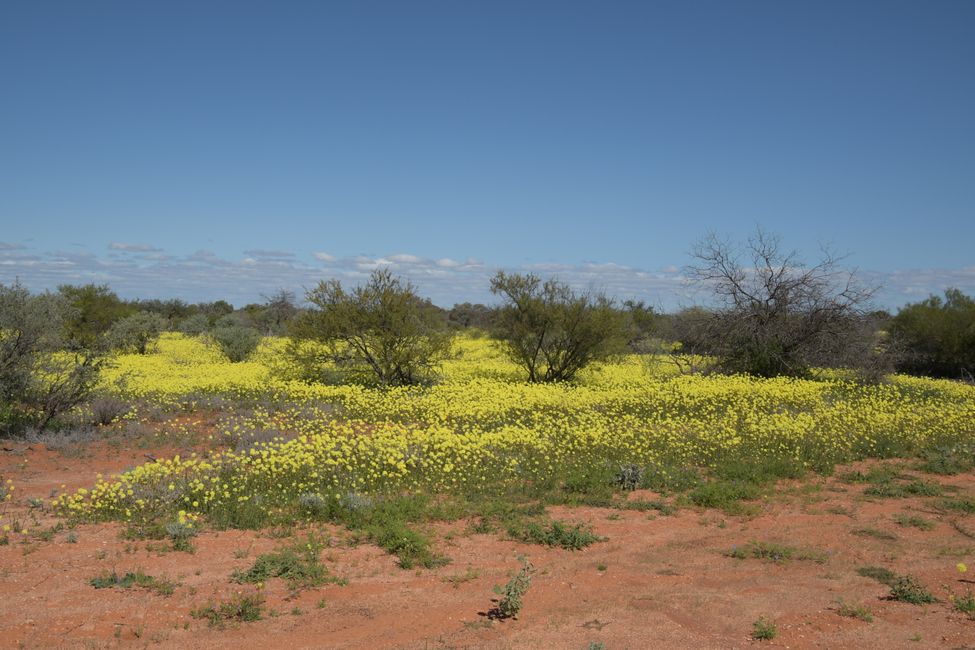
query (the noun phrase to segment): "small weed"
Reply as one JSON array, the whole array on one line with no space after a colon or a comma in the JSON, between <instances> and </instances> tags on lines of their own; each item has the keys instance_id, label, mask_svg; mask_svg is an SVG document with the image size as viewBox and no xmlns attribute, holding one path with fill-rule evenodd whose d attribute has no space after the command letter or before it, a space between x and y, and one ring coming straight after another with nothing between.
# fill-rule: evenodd
<instances>
[{"instance_id":1,"label":"small weed","mask_svg":"<svg viewBox=\"0 0 975 650\"><path fill-rule=\"evenodd\" d=\"M316 604L316 608L319 609L325 609L327 605L326 601L323 597Z\"/></svg>"},{"instance_id":2,"label":"small weed","mask_svg":"<svg viewBox=\"0 0 975 650\"><path fill-rule=\"evenodd\" d=\"M519 557L521 567L505 586L495 585L494 590L501 597L493 614L495 618L516 618L523 606L523 599L531 585L532 575L536 572L533 566L525 557Z\"/></svg>"},{"instance_id":3,"label":"small weed","mask_svg":"<svg viewBox=\"0 0 975 650\"><path fill-rule=\"evenodd\" d=\"M892 533L872 528L860 528L851 531L851 534L862 537L870 537L881 540L888 541L894 541L898 539L897 536Z\"/></svg>"},{"instance_id":4,"label":"small weed","mask_svg":"<svg viewBox=\"0 0 975 650\"><path fill-rule=\"evenodd\" d=\"M468 568L464 573L445 576L442 581L451 585L455 588L457 588L462 584L477 579L480 575L480 571L469 566Z\"/></svg>"},{"instance_id":5,"label":"small weed","mask_svg":"<svg viewBox=\"0 0 975 650\"><path fill-rule=\"evenodd\" d=\"M73 532L68 533L68 534L65 539L66 543L70 543L73 544L77 543L78 539L77 534Z\"/></svg>"},{"instance_id":6,"label":"small weed","mask_svg":"<svg viewBox=\"0 0 975 650\"><path fill-rule=\"evenodd\" d=\"M892 586L898 576L892 571L883 567L865 566L857 569L857 574L863 577L867 577L887 586Z\"/></svg>"},{"instance_id":7,"label":"small weed","mask_svg":"<svg viewBox=\"0 0 975 650\"><path fill-rule=\"evenodd\" d=\"M608 566L604 563L600 563L596 565L596 567L597 571L601 572L605 572L608 568Z\"/></svg>"},{"instance_id":8,"label":"small weed","mask_svg":"<svg viewBox=\"0 0 975 650\"><path fill-rule=\"evenodd\" d=\"M624 510L631 510L643 512L650 511L657 511L664 515L672 515L677 512L677 508L672 505L660 500L636 500L634 501L627 501L620 503L617 507Z\"/></svg>"},{"instance_id":9,"label":"small weed","mask_svg":"<svg viewBox=\"0 0 975 650\"><path fill-rule=\"evenodd\" d=\"M944 510L956 511L967 514L975 514L975 499L968 497L953 497L944 499L937 503L937 506Z\"/></svg>"},{"instance_id":10,"label":"small weed","mask_svg":"<svg viewBox=\"0 0 975 650\"><path fill-rule=\"evenodd\" d=\"M167 596L172 595L179 583L167 579L157 578L146 574L141 571L128 572L121 576L113 569L111 572L106 571L99 575L89 580L89 584L97 589L112 588L126 589L136 586Z\"/></svg>"},{"instance_id":11,"label":"small weed","mask_svg":"<svg viewBox=\"0 0 975 650\"><path fill-rule=\"evenodd\" d=\"M786 545L753 541L741 546L734 546L726 555L738 559L762 559L778 563L793 560L809 560L819 563L825 563L828 558L827 552L811 549L803 549Z\"/></svg>"},{"instance_id":12,"label":"small weed","mask_svg":"<svg viewBox=\"0 0 975 650\"><path fill-rule=\"evenodd\" d=\"M762 616L753 623L753 629L751 635L753 639L760 640L771 640L777 637L777 629L773 621L772 621L766 617Z\"/></svg>"},{"instance_id":13,"label":"small weed","mask_svg":"<svg viewBox=\"0 0 975 650\"><path fill-rule=\"evenodd\" d=\"M638 488L643 481L644 468L638 465L632 464L621 464L613 479L614 486L622 490L632 491Z\"/></svg>"},{"instance_id":14,"label":"small weed","mask_svg":"<svg viewBox=\"0 0 975 650\"><path fill-rule=\"evenodd\" d=\"M300 616L304 613L303 612L300 608L300 607L295 606L291 611L291 615L296 616Z\"/></svg>"},{"instance_id":15,"label":"small weed","mask_svg":"<svg viewBox=\"0 0 975 650\"><path fill-rule=\"evenodd\" d=\"M935 526L934 523L919 516L910 516L903 514L896 514L893 518L898 525L905 527L913 527L921 530L928 531L932 530Z\"/></svg>"},{"instance_id":16,"label":"small weed","mask_svg":"<svg viewBox=\"0 0 975 650\"><path fill-rule=\"evenodd\" d=\"M190 613L193 618L200 619L206 619L211 627L222 627L227 622L248 622L260 620L266 611L263 595L257 594L249 595L237 594L228 601L220 602L210 602L203 606L193 609Z\"/></svg>"},{"instance_id":17,"label":"small weed","mask_svg":"<svg viewBox=\"0 0 975 650\"><path fill-rule=\"evenodd\" d=\"M841 600L838 603L837 613L841 616L855 618L867 622L873 622L873 617L872 612L865 606L846 603Z\"/></svg>"},{"instance_id":18,"label":"small weed","mask_svg":"<svg viewBox=\"0 0 975 650\"><path fill-rule=\"evenodd\" d=\"M761 488L754 483L738 480L714 480L699 486L690 493L690 499L694 504L702 507L726 509L737 504L738 501L757 499L761 494Z\"/></svg>"},{"instance_id":19,"label":"small weed","mask_svg":"<svg viewBox=\"0 0 975 650\"><path fill-rule=\"evenodd\" d=\"M508 532L514 539L524 542L563 548L569 550L577 550L606 539L597 535L586 525L582 523L570 524L560 521L551 521L547 527L537 522L530 522L526 525L510 527Z\"/></svg>"}]
</instances>

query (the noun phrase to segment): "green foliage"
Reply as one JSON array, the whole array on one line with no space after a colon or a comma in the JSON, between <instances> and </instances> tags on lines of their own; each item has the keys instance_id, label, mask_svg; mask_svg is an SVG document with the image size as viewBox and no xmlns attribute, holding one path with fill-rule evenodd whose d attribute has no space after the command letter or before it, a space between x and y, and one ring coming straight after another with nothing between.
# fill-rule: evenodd
<instances>
[{"instance_id":1,"label":"green foliage","mask_svg":"<svg viewBox=\"0 0 975 650\"><path fill-rule=\"evenodd\" d=\"M544 282L535 275L508 274L500 272L491 280L491 291L505 301L496 316L494 335L503 342L511 359L526 370L530 382L570 381L582 369L592 362L603 359L622 350L626 340L626 320L620 311L614 309L612 301L603 294L577 294L568 285L553 279Z\"/></svg>"},{"instance_id":2,"label":"green foliage","mask_svg":"<svg viewBox=\"0 0 975 650\"><path fill-rule=\"evenodd\" d=\"M153 346L161 334L168 326L167 320L160 315L152 312L143 311L123 318L115 322L107 333L106 337L109 347L124 352L131 352L139 354L146 354L151 351Z\"/></svg>"},{"instance_id":3,"label":"green foliage","mask_svg":"<svg viewBox=\"0 0 975 650\"><path fill-rule=\"evenodd\" d=\"M763 616L758 619L753 623L752 638L758 640L771 640L777 637L777 627L773 621Z\"/></svg>"},{"instance_id":4,"label":"green foliage","mask_svg":"<svg viewBox=\"0 0 975 650\"><path fill-rule=\"evenodd\" d=\"M60 415L75 407L87 398L96 383L102 361L95 350L80 347L68 339L66 325L75 312L64 296L47 293L34 296L17 283L11 286L0 284L0 435L18 432L29 425L43 430Z\"/></svg>"},{"instance_id":5,"label":"green foliage","mask_svg":"<svg viewBox=\"0 0 975 650\"><path fill-rule=\"evenodd\" d=\"M190 613L193 618L208 620L210 627L223 627L226 622L249 622L261 620L266 612L264 597L259 594L246 595L238 593L229 600L222 602L210 602L203 606L193 609Z\"/></svg>"},{"instance_id":6,"label":"green foliage","mask_svg":"<svg viewBox=\"0 0 975 650\"><path fill-rule=\"evenodd\" d=\"M944 298L932 296L921 302L907 305L894 317L890 325L890 334L904 347L904 354L898 365L902 371L951 378L971 378L975 372L975 300L956 289L947 289Z\"/></svg>"},{"instance_id":7,"label":"green foliage","mask_svg":"<svg viewBox=\"0 0 975 650\"><path fill-rule=\"evenodd\" d=\"M302 314L292 322L290 352L292 357L305 368L305 376L321 375L322 359L308 353L302 343L311 342L323 345L328 359L347 371L348 376L355 377L366 373L383 387L424 383L433 380L438 364L448 355L450 341L441 312L427 300L421 299L412 284L391 274L390 270L375 270L367 283L347 292L337 280L320 283L305 296L315 308Z\"/></svg>"},{"instance_id":8,"label":"green foliage","mask_svg":"<svg viewBox=\"0 0 975 650\"><path fill-rule=\"evenodd\" d=\"M278 577L285 579L292 590L315 587L330 582L338 582L339 580L329 575L327 568L320 562L319 556L325 544L310 535L306 542L272 552L260 555L248 571L234 571L231 580L240 583L262 583L271 578Z\"/></svg>"},{"instance_id":9,"label":"green foliage","mask_svg":"<svg viewBox=\"0 0 975 650\"><path fill-rule=\"evenodd\" d=\"M570 524L560 521L550 521L547 526L541 523L532 521L525 524L512 525L508 531L511 537L520 541L572 550L578 550L605 539L595 534L587 525L580 523Z\"/></svg>"},{"instance_id":10,"label":"green foliage","mask_svg":"<svg viewBox=\"0 0 975 650\"><path fill-rule=\"evenodd\" d=\"M522 608L524 597L531 585L532 577L535 572L533 565L524 557L519 557L521 567L505 586L495 585L494 592L501 596L493 613L499 618L511 618L516 617Z\"/></svg>"},{"instance_id":11,"label":"green foliage","mask_svg":"<svg viewBox=\"0 0 975 650\"><path fill-rule=\"evenodd\" d=\"M107 333L116 322L134 313L135 309L123 301L106 285L87 284L82 286L62 285L57 290L71 308L71 313L65 323L65 333L69 341L80 347L89 348L95 347L101 337Z\"/></svg>"},{"instance_id":12,"label":"green foliage","mask_svg":"<svg viewBox=\"0 0 975 650\"><path fill-rule=\"evenodd\" d=\"M89 580L89 584L96 589L115 588L128 589L135 586L152 591L166 596L171 595L179 584L173 581L154 577L146 574L141 571L128 572L121 576L113 569L111 572L105 571L99 575Z\"/></svg>"},{"instance_id":13,"label":"green foliage","mask_svg":"<svg viewBox=\"0 0 975 650\"><path fill-rule=\"evenodd\" d=\"M927 473L945 475L952 475L971 470L975 465L975 443L958 443L944 445L935 445L922 450L919 455L920 460L916 468Z\"/></svg>"},{"instance_id":14,"label":"green foliage","mask_svg":"<svg viewBox=\"0 0 975 650\"><path fill-rule=\"evenodd\" d=\"M211 333L212 338L230 361L236 363L246 360L262 341L262 335L256 329L237 324L233 320L222 319Z\"/></svg>"},{"instance_id":15,"label":"green foliage","mask_svg":"<svg viewBox=\"0 0 975 650\"><path fill-rule=\"evenodd\" d=\"M809 561L820 563L825 563L829 556L823 551L811 549L804 549L787 545L764 542L751 541L741 546L735 546L726 555L738 559L761 559L777 563L781 563L792 560Z\"/></svg>"},{"instance_id":16,"label":"green foliage","mask_svg":"<svg viewBox=\"0 0 975 650\"><path fill-rule=\"evenodd\" d=\"M902 514L898 514L894 516L894 521L900 525L906 527L912 527L927 531L931 530L935 527L934 523L919 516L910 516Z\"/></svg>"},{"instance_id":17,"label":"green foliage","mask_svg":"<svg viewBox=\"0 0 975 650\"><path fill-rule=\"evenodd\" d=\"M404 569L411 569L418 565L427 568L435 568L449 563L449 558L433 553L430 547L430 540L424 535L410 528L402 521L375 522L365 529L370 538L380 547L389 553L398 557L400 567Z\"/></svg>"},{"instance_id":18,"label":"green foliage","mask_svg":"<svg viewBox=\"0 0 975 650\"><path fill-rule=\"evenodd\" d=\"M207 332L210 328L210 322L208 317L202 313L196 313L184 319L179 325L179 331L190 336L198 336Z\"/></svg>"},{"instance_id":19,"label":"green foliage","mask_svg":"<svg viewBox=\"0 0 975 650\"><path fill-rule=\"evenodd\" d=\"M756 483L739 480L712 480L696 488L690 492L690 499L695 505L712 508L728 508L743 500L752 500L761 497L761 488Z\"/></svg>"},{"instance_id":20,"label":"green foliage","mask_svg":"<svg viewBox=\"0 0 975 650\"><path fill-rule=\"evenodd\" d=\"M837 613L841 616L858 619L867 622L873 622L873 617L872 612L865 606L846 603L841 600L837 609Z\"/></svg>"},{"instance_id":21,"label":"green foliage","mask_svg":"<svg viewBox=\"0 0 975 650\"><path fill-rule=\"evenodd\" d=\"M883 567L867 566L857 568L857 574L874 580L880 583L891 587L897 579L897 575L889 569Z\"/></svg>"},{"instance_id":22,"label":"green foliage","mask_svg":"<svg viewBox=\"0 0 975 650\"><path fill-rule=\"evenodd\" d=\"M919 580L915 576L909 575L897 576L890 585L891 589L890 597L894 600L914 604L927 604L936 602L935 598Z\"/></svg>"}]
</instances>

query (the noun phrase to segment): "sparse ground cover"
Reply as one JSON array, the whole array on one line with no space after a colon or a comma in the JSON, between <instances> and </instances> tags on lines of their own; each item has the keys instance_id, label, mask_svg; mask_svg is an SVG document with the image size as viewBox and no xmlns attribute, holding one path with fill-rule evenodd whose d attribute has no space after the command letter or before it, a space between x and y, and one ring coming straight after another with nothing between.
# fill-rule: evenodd
<instances>
[{"instance_id":1,"label":"sparse ground cover","mask_svg":"<svg viewBox=\"0 0 975 650\"><path fill-rule=\"evenodd\" d=\"M267 340L250 361L231 364L198 340L167 333L153 355L122 355L103 376L103 398L122 405L95 431L3 443L0 519L0 646L49 647L53 642L105 648L130 642L188 647L239 646L243 639L305 647L516 647L523 642L548 647L725 647L752 644L917 647L916 636L935 646L960 647L975 638L967 566L975 552L975 386L898 376L881 385L859 385L835 375L809 380L682 375L662 358L629 356L585 370L575 384L527 385L487 339L460 338L436 386L386 389L303 383L281 359L279 341Z\"/></svg>"}]
</instances>

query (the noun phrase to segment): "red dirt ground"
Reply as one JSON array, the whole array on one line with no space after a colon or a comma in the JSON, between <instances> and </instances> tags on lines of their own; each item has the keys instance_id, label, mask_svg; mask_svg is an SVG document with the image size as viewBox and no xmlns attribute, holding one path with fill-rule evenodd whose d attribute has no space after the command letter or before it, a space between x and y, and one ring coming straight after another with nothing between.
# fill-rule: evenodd
<instances>
[{"instance_id":1,"label":"red dirt ground","mask_svg":"<svg viewBox=\"0 0 975 650\"><path fill-rule=\"evenodd\" d=\"M96 473L110 474L145 461L143 449L116 449L97 442L78 450L54 451L43 445L0 440L0 475L16 482L15 499L3 520L18 519L30 528L28 544L19 533L0 549L0 648L102 648L125 647L198 648L562 648L584 650L592 643L604 643L606 649L783 647L798 648L975 648L975 622L949 605L944 584L960 594L975 583L975 516L946 515L932 508L925 498L864 500L863 487L825 478L782 484L753 517L731 517L719 511L683 508L674 517L595 508L551 508L554 517L586 521L608 540L574 552L508 541L500 535L465 534L465 521L437 527L438 549L453 561L437 570L406 571L397 567L394 558L368 543L350 547L345 530L329 529L333 544L322 556L332 573L350 582L304 591L292 598L282 580L271 580L264 588L268 605L279 615L218 630L190 617L191 608L244 589L228 580L233 570L247 568L258 554L279 547L284 541L250 531L205 532L195 539L195 553L149 551L146 543L121 540L117 524L81 525L73 530L77 543L68 543L69 530L58 531L49 542L34 536L58 521L42 509L29 511L29 499L91 485ZM518 620L495 621L484 616L493 606L492 585L505 583L519 555L527 555L538 569ZM940 599L938 604L919 606L887 600L888 588L855 572L863 565L885 566L898 573L914 573ZM826 550L827 562L740 560L725 556L732 547L755 540ZM173 578L182 583L171 597L138 588L94 590L87 580L111 568ZM752 623L762 615L776 622L778 636L769 642L751 639ZM898 526L891 517L897 513L915 514L936 523L931 531ZM975 474L928 478L975 495ZM871 609L873 623L838 615L840 600ZM894 540L852 534L857 529L875 529L897 535ZM959 561L973 564L970 573L958 573ZM175 450L157 449L150 453L161 458ZM470 569L474 578L457 580Z\"/></svg>"}]
</instances>

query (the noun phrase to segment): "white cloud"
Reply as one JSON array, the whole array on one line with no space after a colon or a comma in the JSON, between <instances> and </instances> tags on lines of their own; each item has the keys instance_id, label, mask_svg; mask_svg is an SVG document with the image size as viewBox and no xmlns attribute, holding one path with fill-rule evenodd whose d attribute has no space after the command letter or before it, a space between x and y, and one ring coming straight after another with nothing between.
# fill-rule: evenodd
<instances>
[{"instance_id":1,"label":"white cloud","mask_svg":"<svg viewBox=\"0 0 975 650\"><path fill-rule=\"evenodd\" d=\"M113 242L109 244L109 249L112 250L129 252L150 253L161 252L162 249L147 244L131 243Z\"/></svg>"},{"instance_id":2,"label":"white cloud","mask_svg":"<svg viewBox=\"0 0 975 650\"><path fill-rule=\"evenodd\" d=\"M11 243L0 241L0 251L24 250L27 247L21 244Z\"/></svg>"},{"instance_id":3,"label":"white cloud","mask_svg":"<svg viewBox=\"0 0 975 650\"><path fill-rule=\"evenodd\" d=\"M61 283L107 283L125 297L178 297L190 301L225 299L239 305L257 301L283 287L301 294L322 279L335 278L351 286L363 281L375 268L388 267L414 282L423 295L446 307L456 302L493 302L497 299L489 293L489 279L500 267L469 258L462 262L454 258L427 259L401 252L380 257L368 256L338 257L321 251L313 255L315 261L305 263L290 255L250 255L233 261L203 249L187 256L166 255L159 252L135 255L96 255L79 251L25 252L20 248L0 247L0 282L8 284L18 278L33 290L53 289ZM640 299L668 310L693 303L695 298L705 299L705 294L693 292L675 266L644 270L610 262L591 261L581 264L547 263L514 265L504 269L513 272L531 272L543 276L555 276L580 290L596 288L620 299ZM975 294L975 267L952 269L919 269L863 274L867 282L885 285L876 302L891 309L953 286L971 295Z\"/></svg>"},{"instance_id":4,"label":"white cloud","mask_svg":"<svg viewBox=\"0 0 975 650\"><path fill-rule=\"evenodd\" d=\"M291 252L279 250L254 249L244 251L244 255L255 258L263 258L290 259L295 257L295 254Z\"/></svg>"}]
</instances>

